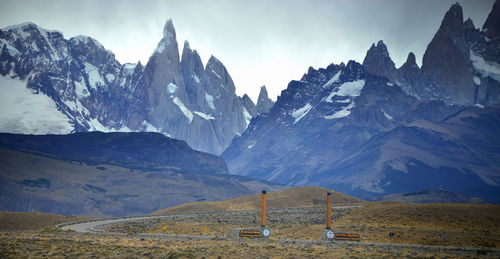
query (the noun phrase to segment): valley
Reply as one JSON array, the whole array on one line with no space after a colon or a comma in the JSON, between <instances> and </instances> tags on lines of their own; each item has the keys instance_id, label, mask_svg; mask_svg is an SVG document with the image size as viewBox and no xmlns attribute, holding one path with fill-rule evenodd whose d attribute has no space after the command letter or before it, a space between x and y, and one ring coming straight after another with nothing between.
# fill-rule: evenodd
<instances>
[{"instance_id":1,"label":"valley","mask_svg":"<svg viewBox=\"0 0 500 259\"><path fill-rule=\"evenodd\" d=\"M302 207L272 208L268 210L268 228L272 231L269 239L235 238L230 235L232 229L244 227L251 228L258 225L259 210L251 210L223 211L231 200L217 202L221 211L201 212L196 205L180 214L155 215L137 218L125 218L101 220L95 219L80 224L64 223L58 226L53 225L25 230L2 226L0 233L0 254L8 258L14 258L29 253L34 256L68 256L86 257L90 256L123 257L197 257L204 256L209 258L218 256L234 258L245 255L279 257L342 257L346 255L357 257L409 256L414 257L425 257L429 256L471 258L479 256L494 257L500 255L500 239L498 225L500 210L498 205L444 204L420 204L389 202L360 202L355 199L350 201L352 205L336 205L340 200L334 200L332 206L332 229L337 232L360 233L361 242L337 241L319 241L319 233L324 227L324 205L317 204L310 207L315 198L304 198L310 202ZM315 188L309 187L276 192L274 201L282 205L287 196L279 195L284 193L288 195L295 193L314 195ZM33 221L25 217L16 220L25 224ZM242 199L255 199L255 196L247 196ZM45 217L58 217L49 215Z\"/></svg>"},{"instance_id":2,"label":"valley","mask_svg":"<svg viewBox=\"0 0 500 259\"><path fill-rule=\"evenodd\" d=\"M240 1L157 1L153 0L122 2L88 0L54 5L45 1L20 0L2 3L0 37L0 258L500 258L500 0L418 1L319 1L313 5L306 1ZM80 33L100 34L100 41ZM139 51L143 58L129 62ZM46 28L61 26L63 32ZM135 48L123 51L132 41ZM86 13L92 18L79 20Z\"/></svg>"}]
</instances>

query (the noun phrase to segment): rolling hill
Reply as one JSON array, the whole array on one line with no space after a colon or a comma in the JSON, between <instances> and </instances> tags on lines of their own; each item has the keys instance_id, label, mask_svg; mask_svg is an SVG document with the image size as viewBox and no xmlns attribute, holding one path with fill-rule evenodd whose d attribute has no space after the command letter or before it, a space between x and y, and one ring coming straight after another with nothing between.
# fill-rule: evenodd
<instances>
[{"instance_id":1,"label":"rolling hill","mask_svg":"<svg viewBox=\"0 0 500 259\"><path fill-rule=\"evenodd\" d=\"M150 214L156 215L186 213L206 212L225 211L252 210L260 209L260 205L261 201L260 194L259 194L212 202L197 202L184 204L156 211ZM298 187L285 190L268 193L267 198L267 208L283 208L298 207L323 206L325 202L326 193L331 191L321 187L309 186L307 187ZM342 193L334 192L332 202L334 204L359 204L364 202L364 201Z\"/></svg>"}]
</instances>

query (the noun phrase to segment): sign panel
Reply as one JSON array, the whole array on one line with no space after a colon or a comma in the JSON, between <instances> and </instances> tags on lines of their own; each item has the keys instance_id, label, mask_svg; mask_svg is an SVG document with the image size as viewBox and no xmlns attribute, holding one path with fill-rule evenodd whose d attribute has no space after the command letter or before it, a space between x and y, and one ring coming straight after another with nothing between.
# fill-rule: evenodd
<instances>
[{"instance_id":1,"label":"sign panel","mask_svg":"<svg viewBox=\"0 0 500 259\"><path fill-rule=\"evenodd\" d=\"M240 230L239 232L239 236L242 237L260 237L262 236L262 232L259 230Z\"/></svg>"},{"instance_id":2,"label":"sign panel","mask_svg":"<svg viewBox=\"0 0 500 259\"><path fill-rule=\"evenodd\" d=\"M334 236L335 240L343 240L356 241L360 241L360 236L359 234L347 233L335 233Z\"/></svg>"}]
</instances>

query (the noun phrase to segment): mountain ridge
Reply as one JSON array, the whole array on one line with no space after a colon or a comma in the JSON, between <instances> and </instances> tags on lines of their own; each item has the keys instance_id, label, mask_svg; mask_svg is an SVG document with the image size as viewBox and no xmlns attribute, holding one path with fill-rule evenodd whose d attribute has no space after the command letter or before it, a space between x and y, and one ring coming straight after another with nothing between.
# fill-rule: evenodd
<instances>
[{"instance_id":1,"label":"mountain ridge","mask_svg":"<svg viewBox=\"0 0 500 259\"><path fill-rule=\"evenodd\" d=\"M401 67L396 69L382 40L369 48L363 64L352 61L317 69L310 67L300 80L291 81L268 114L255 118L241 137L235 138L222 156L228 164L230 173L245 175L296 186L307 185L317 185L333 189L362 198L367 198L401 192L412 192L442 186L448 190L498 201L499 185L499 145L494 134L500 132L499 123L500 83L494 68L500 65L491 62L497 58L495 52L488 51L497 43L484 41L484 32L474 28L472 21L463 21L462 8L456 3L445 15L440 27L428 48L421 68L415 63L415 55L410 52L406 61ZM458 37L457 45L452 48L448 46L454 37ZM442 77L435 76L433 71L442 71ZM452 76L462 70L469 71L458 76ZM446 58L446 54L461 57ZM432 57L432 52L443 59ZM454 84L455 80L460 80L461 84Z\"/></svg>"},{"instance_id":2,"label":"mountain ridge","mask_svg":"<svg viewBox=\"0 0 500 259\"><path fill-rule=\"evenodd\" d=\"M157 132L179 139L186 140L189 145L199 150L219 155L235 135L240 135L246 128L253 115L245 111L241 98L235 94L235 86L226 68L219 60L212 56L204 67L196 50L191 50L189 43L185 42L182 56L179 55L175 29L172 20L167 20L163 30L163 36L146 64L120 64L115 58L114 54L93 38L86 36L78 36L67 39L59 32L44 29L33 23L25 23L0 29L0 72L2 76L2 85L30 90L32 95L18 92L18 96L9 96L7 88L2 92L5 98L22 98L26 101L9 110L25 110L25 113L6 112L0 113L0 131L13 133L56 134L85 131ZM60 119L56 121L48 121L29 110L28 103L33 99L43 102L48 112ZM38 118L34 124L24 120L26 113Z\"/></svg>"}]
</instances>

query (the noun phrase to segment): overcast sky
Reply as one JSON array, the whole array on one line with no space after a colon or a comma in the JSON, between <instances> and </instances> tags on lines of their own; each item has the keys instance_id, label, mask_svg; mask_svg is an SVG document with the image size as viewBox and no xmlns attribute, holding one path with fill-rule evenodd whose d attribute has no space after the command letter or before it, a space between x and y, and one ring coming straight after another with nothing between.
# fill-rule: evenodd
<instances>
[{"instance_id":1,"label":"overcast sky","mask_svg":"<svg viewBox=\"0 0 500 259\"><path fill-rule=\"evenodd\" d=\"M426 47L437 30L445 13L456 0L264 0L167 1L163 0L98 0L76 1L54 0L0 0L0 27L31 21L47 29L60 30L66 38L81 34L93 37L114 53L121 63L140 61L145 64L162 36L162 29L167 18L172 18L176 29L179 44L182 49L184 40L188 39L192 48L198 50L205 64L212 54L224 63L235 82L238 96L247 93L255 101L261 85L266 85L273 100L286 87L289 81L300 78L310 65L317 68L352 59L362 62L367 50L373 42L384 40L397 67L404 62L409 51L415 52L419 65ZM464 10L464 18L471 17L476 27L482 26L495 0L458 0Z\"/></svg>"}]
</instances>

